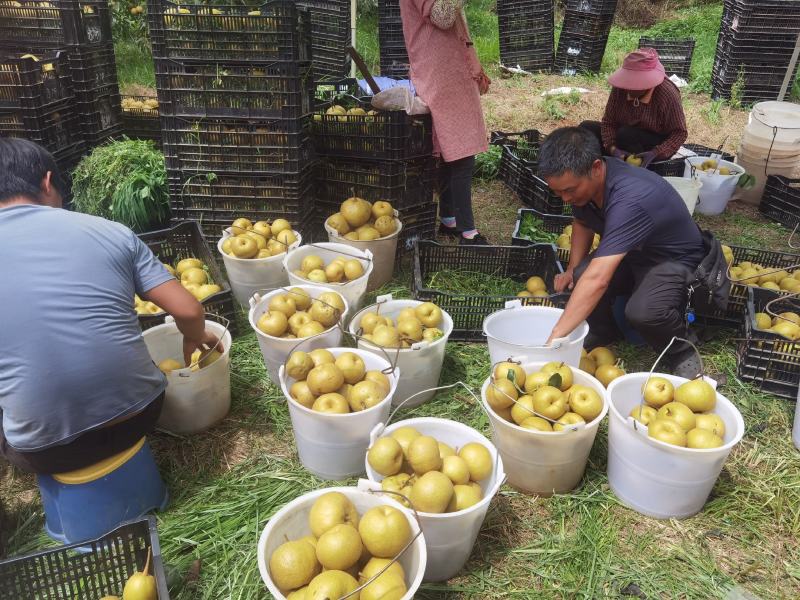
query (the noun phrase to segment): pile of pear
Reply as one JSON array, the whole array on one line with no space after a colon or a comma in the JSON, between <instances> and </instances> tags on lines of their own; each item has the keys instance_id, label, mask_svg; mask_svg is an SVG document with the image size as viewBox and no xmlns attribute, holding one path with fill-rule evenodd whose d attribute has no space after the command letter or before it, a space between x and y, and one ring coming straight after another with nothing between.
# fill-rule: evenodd
<instances>
[{"instance_id":1,"label":"pile of pear","mask_svg":"<svg viewBox=\"0 0 800 600\"><path fill-rule=\"evenodd\" d=\"M336 118L337 121L344 122L352 121L368 123L372 122L375 116L379 114L379 111L372 109L368 111L360 107L352 107L348 109L340 105L334 104L325 111L325 114ZM322 114L317 112L314 116L314 121L322 121Z\"/></svg>"},{"instance_id":2,"label":"pile of pear","mask_svg":"<svg viewBox=\"0 0 800 600\"><path fill-rule=\"evenodd\" d=\"M174 267L166 263L162 263L168 271L179 280L182 286L201 302L212 295L223 291L220 286L211 282L209 278L207 266L199 259L192 257L180 260ZM134 295L134 309L138 315L153 315L166 312L153 302L145 301Z\"/></svg>"},{"instance_id":3,"label":"pile of pear","mask_svg":"<svg viewBox=\"0 0 800 600\"><path fill-rule=\"evenodd\" d=\"M362 314L358 327L361 331L360 336L366 340L378 346L386 348L410 348L413 344L424 340L432 342L442 337L444 333L440 328L443 318L441 309L432 302L424 302L413 308L409 307L402 309L395 320L376 311L369 311Z\"/></svg>"},{"instance_id":4,"label":"pile of pear","mask_svg":"<svg viewBox=\"0 0 800 600\"><path fill-rule=\"evenodd\" d=\"M716 391L709 383L701 379L687 381L676 388L666 378L655 376L646 381L642 389L644 404L638 404L630 411L630 416L647 427L649 437L675 446L699 449L720 447L724 444L725 424L721 417L713 412L716 405Z\"/></svg>"},{"instance_id":5,"label":"pile of pear","mask_svg":"<svg viewBox=\"0 0 800 600\"><path fill-rule=\"evenodd\" d=\"M350 241L370 241L386 237L396 232L399 226L398 220L394 215L394 209L388 201L376 201L374 204L366 200L356 197L351 197L341 203L339 211L329 216L326 223L341 236Z\"/></svg>"},{"instance_id":6,"label":"pile of pear","mask_svg":"<svg viewBox=\"0 0 800 600\"><path fill-rule=\"evenodd\" d=\"M574 383L574 374L571 367L563 363L554 361L545 364L539 371L527 372L518 364L511 362L501 362L495 366L490 384L486 390L486 400L494 412L502 418L523 428L546 432L561 431L579 423L590 423L602 413L605 401L593 388Z\"/></svg>"},{"instance_id":7,"label":"pile of pear","mask_svg":"<svg viewBox=\"0 0 800 600\"><path fill-rule=\"evenodd\" d=\"M289 600L332 600L344 597L363 585L390 564L389 568L358 593L348 597L363 600L378 600L401 599L407 592L406 575L400 562L392 562L411 540L413 533L406 515L400 510L387 504L372 508L360 515L351 500L339 492L329 492L317 498L308 515L309 535L283 543L269 556L269 571L273 582Z\"/></svg>"},{"instance_id":8,"label":"pile of pear","mask_svg":"<svg viewBox=\"0 0 800 600\"><path fill-rule=\"evenodd\" d=\"M568 224L557 238L556 243L557 248L565 250L571 250L571 241L573 226ZM595 233L593 239L590 252L595 250L598 248L601 238L599 234Z\"/></svg>"},{"instance_id":9,"label":"pile of pear","mask_svg":"<svg viewBox=\"0 0 800 600\"><path fill-rule=\"evenodd\" d=\"M611 381L626 374L624 369L621 365L621 361L617 358L613 351L606 347L599 346L587 353L583 348L579 365L579 369L593 376L607 388Z\"/></svg>"},{"instance_id":10,"label":"pile of pear","mask_svg":"<svg viewBox=\"0 0 800 600\"><path fill-rule=\"evenodd\" d=\"M517 297L549 297L550 293L548 292L546 283L542 277L535 275L527 278L525 289L517 293Z\"/></svg>"},{"instance_id":11,"label":"pile of pear","mask_svg":"<svg viewBox=\"0 0 800 600\"><path fill-rule=\"evenodd\" d=\"M491 454L485 446L474 441L456 449L411 427L399 427L389 435L378 438L367 452L367 461L374 470L383 476L382 489L400 493L405 497L399 500L420 512L436 514L456 512L466 509L480 502L483 496L480 483L490 477L493 471L493 462Z\"/></svg>"},{"instance_id":12,"label":"pile of pear","mask_svg":"<svg viewBox=\"0 0 800 600\"><path fill-rule=\"evenodd\" d=\"M800 315L794 312L784 312L774 316L767 313L759 312L754 315L755 323L757 329L763 331L767 331L778 334L787 339L794 341L800 339Z\"/></svg>"},{"instance_id":13,"label":"pile of pear","mask_svg":"<svg viewBox=\"0 0 800 600\"><path fill-rule=\"evenodd\" d=\"M327 264L319 255L309 254L302 259L300 268L294 271L295 275L314 283L344 283L356 280L363 276L365 271L361 260L350 257L337 257Z\"/></svg>"},{"instance_id":14,"label":"pile of pear","mask_svg":"<svg viewBox=\"0 0 800 600\"><path fill-rule=\"evenodd\" d=\"M260 331L269 336L287 339L302 339L321 334L338 323L345 309L344 301L338 293L331 291L322 293L316 298L312 298L308 292L300 288L295 287L290 289L287 293L272 296L268 302L267 309L256 321L256 326Z\"/></svg>"},{"instance_id":15,"label":"pile of pear","mask_svg":"<svg viewBox=\"0 0 800 600\"><path fill-rule=\"evenodd\" d=\"M753 287L759 287L779 292L795 293L800 291L800 269L794 270L791 274L785 270L769 267L765 267L759 264L748 261L743 261L730 267L730 278L733 282ZM725 253L726 259L730 265L733 260L732 253ZM727 247L723 245L723 253Z\"/></svg>"},{"instance_id":16,"label":"pile of pear","mask_svg":"<svg viewBox=\"0 0 800 600\"><path fill-rule=\"evenodd\" d=\"M345 352L336 357L327 349L317 349L310 352L296 351L289 356L285 365L285 373L294 380L289 390L290 396L301 405L316 412L334 414L345 414L363 411L380 404L387 396L391 389L391 383L387 375L378 370L367 370L364 361L357 353Z\"/></svg>"},{"instance_id":17,"label":"pile of pear","mask_svg":"<svg viewBox=\"0 0 800 600\"><path fill-rule=\"evenodd\" d=\"M223 252L230 256L241 259L261 259L279 255L286 253L288 248L298 240L290 223L284 219L277 219L270 223L266 221L258 221L254 223L245 218L236 218L230 228L231 236L225 239L221 247Z\"/></svg>"}]
</instances>

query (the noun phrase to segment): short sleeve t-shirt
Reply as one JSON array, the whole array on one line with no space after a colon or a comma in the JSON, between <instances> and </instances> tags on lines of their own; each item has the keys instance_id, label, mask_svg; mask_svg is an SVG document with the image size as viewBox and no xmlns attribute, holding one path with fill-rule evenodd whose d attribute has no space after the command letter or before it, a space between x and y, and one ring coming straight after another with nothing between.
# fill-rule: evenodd
<instances>
[{"instance_id":1,"label":"short sleeve t-shirt","mask_svg":"<svg viewBox=\"0 0 800 600\"><path fill-rule=\"evenodd\" d=\"M633 166L614 158L606 158L606 177L603 206L599 208L592 203L582 207L573 207L573 215L601 236L601 241L593 256L598 257L627 253L625 261L641 266L650 266L667 261L678 261L694 271L704 257L704 250L700 231L676 190L660 176L646 169Z\"/></svg>"},{"instance_id":2,"label":"short sleeve t-shirt","mask_svg":"<svg viewBox=\"0 0 800 600\"><path fill-rule=\"evenodd\" d=\"M134 293L142 294L171 279L170 274L141 240L127 227L97 217L36 205L17 205L0 209L0 336L0 406L4 434L9 444L19 451L32 451L70 442L84 432L146 408L166 387L166 379L149 357L133 307Z\"/></svg>"}]
</instances>

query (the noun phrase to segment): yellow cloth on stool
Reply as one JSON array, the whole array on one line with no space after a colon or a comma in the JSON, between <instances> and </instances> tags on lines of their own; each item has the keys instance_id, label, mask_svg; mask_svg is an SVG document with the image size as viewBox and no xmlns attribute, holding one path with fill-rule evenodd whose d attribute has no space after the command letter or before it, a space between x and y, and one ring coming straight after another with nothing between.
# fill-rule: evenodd
<instances>
[{"instance_id":1,"label":"yellow cloth on stool","mask_svg":"<svg viewBox=\"0 0 800 600\"><path fill-rule=\"evenodd\" d=\"M54 479L61 483L72 485L84 484L101 478L118 469L139 452L143 446L146 438L142 437L138 442L128 449L86 467L72 471L53 475Z\"/></svg>"}]
</instances>

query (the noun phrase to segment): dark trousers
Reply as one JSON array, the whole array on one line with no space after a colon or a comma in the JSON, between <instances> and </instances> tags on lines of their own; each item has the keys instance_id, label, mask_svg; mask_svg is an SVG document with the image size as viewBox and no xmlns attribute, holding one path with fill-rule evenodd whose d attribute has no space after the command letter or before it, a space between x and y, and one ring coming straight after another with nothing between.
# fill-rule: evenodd
<instances>
[{"instance_id":1,"label":"dark trousers","mask_svg":"<svg viewBox=\"0 0 800 600\"><path fill-rule=\"evenodd\" d=\"M688 287L694 273L685 265L672 261L660 263L654 266L644 267L623 259L613 277L607 290L587 320L593 339L597 341L596 345L603 345L622 338L622 334L616 324L612 311L613 303L618 296L630 296L625 309L626 320L656 352L661 352L674 336L690 339L685 317L686 304L688 299ZM574 278L576 283L591 261L591 254L575 269ZM675 343L670 353L683 351L687 345Z\"/></svg>"},{"instance_id":2,"label":"dark trousers","mask_svg":"<svg viewBox=\"0 0 800 600\"><path fill-rule=\"evenodd\" d=\"M25 471L40 474L56 474L83 468L128 449L144 436L153 430L162 410L164 399L163 393L140 412L125 420L109 426L88 431L69 443L40 450L27 452L14 449L7 441L0 425L0 453L12 464Z\"/></svg>"},{"instance_id":3,"label":"dark trousers","mask_svg":"<svg viewBox=\"0 0 800 600\"><path fill-rule=\"evenodd\" d=\"M475 229L471 198L471 184L475 161L475 157L471 156L454 161L441 163L439 171L439 183L440 189L439 212L440 218L455 217L458 230L467 231Z\"/></svg>"},{"instance_id":4,"label":"dark trousers","mask_svg":"<svg viewBox=\"0 0 800 600\"><path fill-rule=\"evenodd\" d=\"M617 129L616 136L616 144L619 149L632 154L639 154L653 149L665 140L668 136L632 126L622 126ZM579 126L592 132L599 139L602 148L603 142L601 131L601 123L598 121L583 121ZM610 150L606 148L603 148L606 153Z\"/></svg>"}]
</instances>

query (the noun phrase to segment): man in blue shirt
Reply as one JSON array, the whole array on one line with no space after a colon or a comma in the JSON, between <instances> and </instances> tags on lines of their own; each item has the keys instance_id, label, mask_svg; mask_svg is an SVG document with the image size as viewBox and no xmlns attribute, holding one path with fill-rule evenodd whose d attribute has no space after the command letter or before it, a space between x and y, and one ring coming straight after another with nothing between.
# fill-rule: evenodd
<instances>
[{"instance_id":1,"label":"man in blue shirt","mask_svg":"<svg viewBox=\"0 0 800 600\"><path fill-rule=\"evenodd\" d=\"M674 336L687 338L686 308L689 288L697 268L706 254L700 229L694 222L681 197L668 182L656 174L614 158L604 158L598 141L592 134L581 128L561 128L550 134L540 150L539 172L554 192L573 208L574 215L570 259L564 273L555 278L556 292L573 290L563 315L552 330L551 339L567 336L585 319L589 323L590 333L584 345L589 348L611 343L623 337L613 318L612 305L617 296L630 296L625 309L626 319L657 352L661 352ZM673 371L680 376L692 377L698 373L700 365L691 348L676 343L667 358ZM595 232L602 236L596 252L589 254Z\"/></svg>"},{"instance_id":2,"label":"man in blue shirt","mask_svg":"<svg viewBox=\"0 0 800 600\"><path fill-rule=\"evenodd\" d=\"M36 144L22 139L0 138L0 342L0 453L19 468L38 473L58 473L82 468L128 448L154 427L162 408L166 379L149 357L133 306L134 293L171 313L184 337L184 359L201 346L215 346L219 340L206 330L203 306L183 288L133 232L122 225L96 217L61 209L63 184L52 156Z\"/></svg>"}]
</instances>

